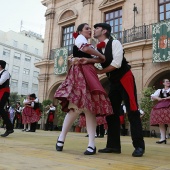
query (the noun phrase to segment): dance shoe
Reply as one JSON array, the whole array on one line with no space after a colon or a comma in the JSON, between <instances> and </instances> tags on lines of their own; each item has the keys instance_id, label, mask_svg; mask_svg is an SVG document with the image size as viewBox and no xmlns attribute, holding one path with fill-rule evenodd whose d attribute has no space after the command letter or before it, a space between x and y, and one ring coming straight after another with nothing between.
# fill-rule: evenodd
<instances>
[{"instance_id":1,"label":"dance shoe","mask_svg":"<svg viewBox=\"0 0 170 170\"><path fill-rule=\"evenodd\" d=\"M163 141L156 141L157 144L162 144L162 143L166 144L167 143L166 140L161 140Z\"/></svg>"},{"instance_id":2,"label":"dance shoe","mask_svg":"<svg viewBox=\"0 0 170 170\"><path fill-rule=\"evenodd\" d=\"M87 147L93 151L91 152L87 150L84 152L84 155L92 155L96 154L96 148L97 147L93 148L89 146Z\"/></svg>"},{"instance_id":3,"label":"dance shoe","mask_svg":"<svg viewBox=\"0 0 170 170\"><path fill-rule=\"evenodd\" d=\"M103 149L99 149L98 152L101 153L116 153L120 154L121 153L121 149L113 148L105 148Z\"/></svg>"},{"instance_id":4,"label":"dance shoe","mask_svg":"<svg viewBox=\"0 0 170 170\"><path fill-rule=\"evenodd\" d=\"M138 148L140 147L136 148L132 154L133 157L142 157L145 151L143 148Z\"/></svg>"},{"instance_id":5,"label":"dance shoe","mask_svg":"<svg viewBox=\"0 0 170 170\"><path fill-rule=\"evenodd\" d=\"M2 137L6 137L10 134L14 132L14 130L6 130L6 132L5 133L0 136Z\"/></svg>"}]
</instances>

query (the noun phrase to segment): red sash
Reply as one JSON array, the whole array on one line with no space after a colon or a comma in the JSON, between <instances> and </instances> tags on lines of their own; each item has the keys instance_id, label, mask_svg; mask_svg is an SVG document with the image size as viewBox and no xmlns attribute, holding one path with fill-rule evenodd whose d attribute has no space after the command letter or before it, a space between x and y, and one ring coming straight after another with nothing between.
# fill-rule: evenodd
<instances>
[{"instance_id":1,"label":"red sash","mask_svg":"<svg viewBox=\"0 0 170 170\"><path fill-rule=\"evenodd\" d=\"M127 93L129 97L130 101L130 109L133 111L139 110L138 109L136 101L134 94L134 79L131 71L128 71L121 79L120 81Z\"/></svg>"},{"instance_id":2,"label":"red sash","mask_svg":"<svg viewBox=\"0 0 170 170\"><path fill-rule=\"evenodd\" d=\"M8 87L0 89L0 100L1 100L5 92L10 93L10 89L11 88Z\"/></svg>"}]
</instances>

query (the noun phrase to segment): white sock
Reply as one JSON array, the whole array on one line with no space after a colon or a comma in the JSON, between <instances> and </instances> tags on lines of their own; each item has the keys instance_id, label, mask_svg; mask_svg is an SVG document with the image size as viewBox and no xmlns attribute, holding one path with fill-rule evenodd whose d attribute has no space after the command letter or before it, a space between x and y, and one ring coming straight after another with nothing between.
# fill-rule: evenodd
<instances>
[{"instance_id":1,"label":"white sock","mask_svg":"<svg viewBox=\"0 0 170 170\"><path fill-rule=\"evenodd\" d=\"M26 124L24 124L24 129L26 129Z\"/></svg>"},{"instance_id":2,"label":"white sock","mask_svg":"<svg viewBox=\"0 0 170 170\"><path fill-rule=\"evenodd\" d=\"M92 112L87 111L85 112L86 120L86 124L88 135L89 133L89 139L88 137L89 141L88 146L93 147L91 148L95 148L95 141L96 127L96 115L91 113ZM93 150L89 148L86 149L90 152L93 152Z\"/></svg>"},{"instance_id":3,"label":"white sock","mask_svg":"<svg viewBox=\"0 0 170 170\"><path fill-rule=\"evenodd\" d=\"M63 141L64 143L67 134L71 127L74 121L75 121L79 114L79 112L77 111L70 110L66 115L63 123L62 130L59 136L58 141ZM57 143L58 146L63 146L63 144L61 143Z\"/></svg>"},{"instance_id":4,"label":"white sock","mask_svg":"<svg viewBox=\"0 0 170 170\"><path fill-rule=\"evenodd\" d=\"M163 124L159 124L159 126L161 137L160 141L162 141L166 139L166 132L165 125Z\"/></svg>"},{"instance_id":5,"label":"white sock","mask_svg":"<svg viewBox=\"0 0 170 170\"><path fill-rule=\"evenodd\" d=\"M31 125L32 124L28 123L28 130L30 130Z\"/></svg>"}]
</instances>

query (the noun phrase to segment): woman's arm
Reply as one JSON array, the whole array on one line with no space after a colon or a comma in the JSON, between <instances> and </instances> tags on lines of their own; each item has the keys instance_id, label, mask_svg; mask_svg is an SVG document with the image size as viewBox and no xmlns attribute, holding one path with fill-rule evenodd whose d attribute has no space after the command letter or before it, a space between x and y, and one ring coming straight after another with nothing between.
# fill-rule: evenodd
<instances>
[{"instance_id":1,"label":"woman's arm","mask_svg":"<svg viewBox=\"0 0 170 170\"><path fill-rule=\"evenodd\" d=\"M82 51L91 55L98 56L101 60L99 61L104 62L105 60L105 56L101 54L101 53L92 48L88 46L84 46L82 49ZM97 59L97 61L98 61L98 60Z\"/></svg>"}]
</instances>

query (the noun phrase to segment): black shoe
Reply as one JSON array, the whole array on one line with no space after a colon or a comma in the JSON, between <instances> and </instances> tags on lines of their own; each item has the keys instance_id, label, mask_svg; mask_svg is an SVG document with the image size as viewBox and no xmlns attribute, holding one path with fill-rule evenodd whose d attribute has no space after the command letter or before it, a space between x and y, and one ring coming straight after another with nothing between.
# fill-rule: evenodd
<instances>
[{"instance_id":1,"label":"black shoe","mask_svg":"<svg viewBox=\"0 0 170 170\"><path fill-rule=\"evenodd\" d=\"M97 137L99 138L103 138L105 137L101 135L99 136Z\"/></svg>"},{"instance_id":2,"label":"black shoe","mask_svg":"<svg viewBox=\"0 0 170 170\"><path fill-rule=\"evenodd\" d=\"M85 137L89 137L88 133Z\"/></svg>"},{"instance_id":3,"label":"black shoe","mask_svg":"<svg viewBox=\"0 0 170 170\"><path fill-rule=\"evenodd\" d=\"M121 152L121 150L120 149L110 148L106 148L102 149L99 149L98 152L101 153L116 153L120 154Z\"/></svg>"},{"instance_id":4,"label":"black shoe","mask_svg":"<svg viewBox=\"0 0 170 170\"><path fill-rule=\"evenodd\" d=\"M132 154L133 157L142 157L145 151L143 148L136 148Z\"/></svg>"},{"instance_id":5,"label":"black shoe","mask_svg":"<svg viewBox=\"0 0 170 170\"><path fill-rule=\"evenodd\" d=\"M94 150L91 152L87 150L84 152L84 155L92 155L96 154L96 148L97 147L93 148L89 146L88 147L88 148Z\"/></svg>"},{"instance_id":6,"label":"black shoe","mask_svg":"<svg viewBox=\"0 0 170 170\"><path fill-rule=\"evenodd\" d=\"M10 134L14 132L14 130L6 130L6 132L5 133L0 136L2 137L6 137Z\"/></svg>"},{"instance_id":7,"label":"black shoe","mask_svg":"<svg viewBox=\"0 0 170 170\"><path fill-rule=\"evenodd\" d=\"M37 130L31 130L28 132L35 132Z\"/></svg>"},{"instance_id":8,"label":"black shoe","mask_svg":"<svg viewBox=\"0 0 170 170\"><path fill-rule=\"evenodd\" d=\"M30 130L26 130L26 132L33 132Z\"/></svg>"},{"instance_id":9,"label":"black shoe","mask_svg":"<svg viewBox=\"0 0 170 170\"><path fill-rule=\"evenodd\" d=\"M161 140L163 141L159 141L155 142L158 144L162 144L162 143L166 144L167 143L166 140Z\"/></svg>"},{"instance_id":10,"label":"black shoe","mask_svg":"<svg viewBox=\"0 0 170 170\"><path fill-rule=\"evenodd\" d=\"M26 129L22 129L23 132L27 130Z\"/></svg>"},{"instance_id":11,"label":"black shoe","mask_svg":"<svg viewBox=\"0 0 170 170\"><path fill-rule=\"evenodd\" d=\"M58 146L57 144L60 143L64 145L64 142L62 141L58 141L57 139L56 147L57 152L58 151L62 151L63 150L63 146Z\"/></svg>"}]
</instances>

